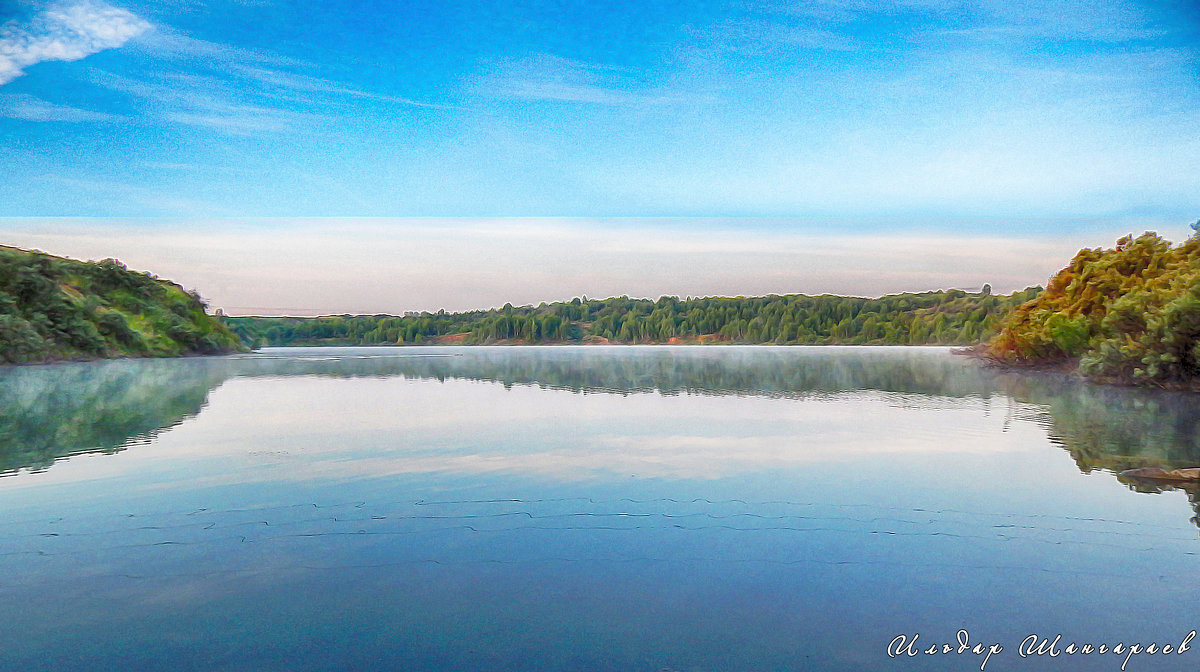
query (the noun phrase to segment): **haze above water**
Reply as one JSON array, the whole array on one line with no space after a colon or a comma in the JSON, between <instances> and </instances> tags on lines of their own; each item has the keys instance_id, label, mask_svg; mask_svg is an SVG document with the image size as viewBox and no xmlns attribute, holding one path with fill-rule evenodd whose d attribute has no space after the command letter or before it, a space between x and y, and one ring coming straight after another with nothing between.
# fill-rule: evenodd
<instances>
[{"instance_id":1,"label":"haze above water","mask_svg":"<svg viewBox=\"0 0 1200 672\"><path fill-rule=\"evenodd\" d=\"M1003 645L986 670L1120 669L1124 656L1020 657L1017 648L1030 633L1084 643L1177 643L1200 624L1195 494L1122 483L1113 472L1135 466L1200 466L1200 400L1194 395L1103 388L1056 377L1004 374L939 348L659 347L294 348L231 357L52 365L0 369L0 563L0 668L19 670L978 670L983 658L968 653L889 659L886 648L896 635L920 633L921 645L953 641L963 628L974 643ZM1200 662L1199 643L1183 655L1135 655L1129 670L1193 670Z\"/></svg>"}]
</instances>

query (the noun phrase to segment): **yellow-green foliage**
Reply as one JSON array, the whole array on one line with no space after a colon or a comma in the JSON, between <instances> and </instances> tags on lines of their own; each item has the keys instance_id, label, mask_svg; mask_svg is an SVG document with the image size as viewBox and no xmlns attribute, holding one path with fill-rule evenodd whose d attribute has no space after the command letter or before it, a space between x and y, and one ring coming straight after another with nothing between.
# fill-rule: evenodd
<instances>
[{"instance_id":1,"label":"yellow-green foliage","mask_svg":"<svg viewBox=\"0 0 1200 672\"><path fill-rule=\"evenodd\" d=\"M132 272L113 259L96 262L83 262L0 246L0 362L30 362L66 358L87 358L125 356L168 356L186 354L211 354L242 349L240 342L225 326L206 314L199 296L150 275Z\"/></svg>"},{"instance_id":2,"label":"yellow-green foliage","mask_svg":"<svg viewBox=\"0 0 1200 672\"><path fill-rule=\"evenodd\" d=\"M992 356L1011 363L1050 363L1078 360L1081 371L1092 377L1119 382L1176 384L1194 382L1200 375L1200 236L1175 246L1151 232L1137 238L1123 237L1113 249L1082 249L1069 265L1052 278L1042 295L1012 311L989 346Z\"/></svg>"}]
</instances>

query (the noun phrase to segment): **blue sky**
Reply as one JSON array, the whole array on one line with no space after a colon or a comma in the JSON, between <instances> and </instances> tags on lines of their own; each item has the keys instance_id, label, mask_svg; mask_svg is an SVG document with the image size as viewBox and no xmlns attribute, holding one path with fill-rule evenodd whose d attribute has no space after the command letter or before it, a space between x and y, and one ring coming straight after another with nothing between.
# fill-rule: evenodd
<instances>
[{"instance_id":1,"label":"blue sky","mask_svg":"<svg viewBox=\"0 0 1200 672\"><path fill-rule=\"evenodd\" d=\"M732 0L721 2L299 2L267 0L9 1L0 40L0 167L9 177L0 189L0 212L12 216L664 216L1107 217L1134 216L1195 218L1200 208L1200 67L1195 3L809 0Z\"/></svg>"},{"instance_id":2,"label":"blue sky","mask_svg":"<svg viewBox=\"0 0 1200 672\"><path fill-rule=\"evenodd\" d=\"M359 241L384 248L413 230L441 229L461 247L474 244L463 233L502 226L544 231L548 241L576 241L579 230L620 240L632 228L668 237L682 218L718 240L734 232L761 242L780 236L843 236L938 235L969 247L989 236L1062 241L1064 247L1112 243L1111 235L1148 229L1183 231L1200 213L1200 10L1192 2L931 0L738 0L682 2L507 1L301 2L286 0L7 0L0 10L0 238L62 254L136 257L140 239L202 231L231 236L247 231L314 241L312 218L377 236ZM942 275L843 287L846 292L879 293L971 282L938 267ZM597 283L649 294L681 283L640 284L633 270ZM148 267L195 271L182 251L143 259ZM108 231L109 254L86 244L90 230ZM569 298L574 283L543 286L547 299ZM809 291L821 282L791 279L774 291ZM749 274L720 294L770 284ZM534 265L547 256L531 246L510 252ZM465 271L466 255L442 259L449 276ZM1019 285L1041 283L1055 267L1040 268ZM241 297L231 301L260 305L288 300Z\"/></svg>"}]
</instances>

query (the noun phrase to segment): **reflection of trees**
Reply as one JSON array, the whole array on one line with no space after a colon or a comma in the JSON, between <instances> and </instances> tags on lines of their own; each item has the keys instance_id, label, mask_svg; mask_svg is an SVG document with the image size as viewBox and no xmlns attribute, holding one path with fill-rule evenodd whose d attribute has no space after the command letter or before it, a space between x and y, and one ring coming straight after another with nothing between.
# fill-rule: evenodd
<instances>
[{"instance_id":1,"label":"reflection of trees","mask_svg":"<svg viewBox=\"0 0 1200 672\"><path fill-rule=\"evenodd\" d=\"M588 393L639 393L733 395L802 398L870 390L918 398L1010 397L1013 416L1045 424L1052 439L1066 448L1082 472L1153 466L1174 468L1200 465L1200 395L1098 386L1062 376L996 373L964 357L949 357L943 350L903 348L770 347L524 348L392 348L269 350L257 355L214 358L119 361L0 369L0 474L23 468L45 468L58 458L76 453L119 450L200 412L210 391L230 377L310 376L477 380Z\"/></svg>"},{"instance_id":2,"label":"reflection of trees","mask_svg":"<svg viewBox=\"0 0 1200 672\"><path fill-rule=\"evenodd\" d=\"M210 391L230 377L302 376L389 377L493 381L506 385L532 385L581 393L651 393L803 397L859 390L875 390L925 396L958 397L989 394L994 388L990 375L960 358L949 358L942 350L835 348L492 348L486 347L272 351L250 356L164 360L127 360L0 369L0 475L23 468L44 469L60 458L79 453L116 452L200 412Z\"/></svg>"},{"instance_id":3,"label":"reflection of trees","mask_svg":"<svg viewBox=\"0 0 1200 672\"><path fill-rule=\"evenodd\" d=\"M8 368L0 369L0 475L23 468L44 469L63 456L92 452L116 452L200 412L210 391L225 378L212 364L222 360L188 359L182 360L130 360Z\"/></svg>"},{"instance_id":4,"label":"reflection of trees","mask_svg":"<svg viewBox=\"0 0 1200 672\"><path fill-rule=\"evenodd\" d=\"M1200 465L1200 394L1126 388L1095 385L1064 376L1023 374L1002 376L1000 380L1006 393L1016 400L1044 407L1051 421L1050 427L1051 439L1066 449L1084 474L1099 469L1115 471L1143 467L1181 468Z\"/></svg>"},{"instance_id":5,"label":"reflection of trees","mask_svg":"<svg viewBox=\"0 0 1200 672\"><path fill-rule=\"evenodd\" d=\"M903 348L756 348L625 348L584 349L552 348L469 348L402 351L426 356L370 357L371 350L358 350L364 359L335 361L315 359L247 360L238 375L399 376L428 379L463 379L496 381L508 385L533 385L582 393L632 393L643 392L792 397L799 398L869 390L922 397L959 398L1004 395L1017 403L1010 405L1010 416L1045 426L1052 441L1064 448L1084 474L1100 469L1116 473L1129 468L1156 466L1168 469L1200 465L1200 394L1102 386L1063 375L998 372L967 358L947 356L943 350ZM1191 489L1188 495L1200 521L1200 490ZM1140 492L1161 491L1166 486L1126 483Z\"/></svg>"},{"instance_id":6,"label":"reflection of trees","mask_svg":"<svg viewBox=\"0 0 1200 672\"><path fill-rule=\"evenodd\" d=\"M997 390L992 375L963 358L948 357L943 349L800 347L702 347L682 348L617 346L612 348L524 347L483 348L479 347L388 350L355 349L359 357L331 359L317 355L286 359L242 358L237 375L396 376L436 380L458 379L492 381L510 385L532 385L581 393L629 393L696 394L800 397L858 390L876 390L897 393L949 397L985 396Z\"/></svg>"},{"instance_id":7,"label":"reflection of trees","mask_svg":"<svg viewBox=\"0 0 1200 672\"><path fill-rule=\"evenodd\" d=\"M867 390L945 398L1007 396L1015 401L1011 414L1046 426L1052 440L1065 448L1084 474L1099 469L1115 471L1146 466L1173 468L1200 465L1200 394L1095 385L1063 374L1005 373L982 367L966 357L948 357L942 349L801 347L776 348L743 347L737 348L436 348L389 352L414 353L408 356L371 356L372 350L360 348L361 360L306 358L248 361L238 375L273 375L398 376L444 380L453 378L531 385L589 393L623 393L644 392L799 397Z\"/></svg>"},{"instance_id":8,"label":"reflection of trees","mask_svg":"<svg viewBox=\"0 0 1200 672\"><path fill-rule=\"evenodd\" d=\"M1044 407L1049 418L1050 438L1068 451L1083 473L1099 469L1116 473L1119 481L1135 492L1157 493L1178 489L1185 491L1194 514L1190 520L1200 528L1200 485L1159 483L1119 476L1122 470L1145 467L1180 468L1200 466L1200 395L1193 393L1111 387L1092 384L1064 376L1027 374L1002 376L1001 381L1005 392L1015 399Z\"/></svg>"}]
</instances>

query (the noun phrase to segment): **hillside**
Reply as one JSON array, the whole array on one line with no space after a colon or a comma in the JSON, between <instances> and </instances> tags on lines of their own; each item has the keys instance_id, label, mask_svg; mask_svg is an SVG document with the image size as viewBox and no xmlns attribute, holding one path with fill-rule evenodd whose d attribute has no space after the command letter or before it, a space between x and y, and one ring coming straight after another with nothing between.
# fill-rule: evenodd
<instances>
[{"instance_id":1,"label":"hillside","mask_svg":"<svg viewBox=\"0 0 1200 672\"><path fill-rule=\"evenodd\" d=\"M1082 249L1069 265L1052 278L1043 294L1016 309L1004 322L998 335L988 346L989 355L1005 363L1070 367L1093 379L1105 382L1195 388L1200 381L1200 233L1176 246L1151 232L1138 237L1122 237L1113 249Z\"/></svg>"},{"instance_id":2,"label":"hillside","mask_svg":"<svg viewBox=\"0 0 1200 672\"><path fill-rule=\"evenodd\" d=\"M19 363L74 359L212 354L242 350L244 346L225 326L206 314L201 298L179 286L147 274L130 271L117 261L83 262L0 245L0 363Z\"/></svg>"},{"instance_id":3,"label":"hillside","mask_svg":"<svg viewBox=\"0 0 1200 672\"><path fill-rule=\"evenodd\" d=\"M963 345L986 342L994 333L1002 318L1014 307L1034 297L1041 288L1031 288L1010 296L993 295L986 286L982 292L969 293L959 290L893 295L876 298L795 295L752 297L680 299L668 296L655 300L621 297L596 300L583 297L564 302L458 313L422 313L403 316L334 316L315 318L285 318L241 317L223 319L243 340L254 345L500 343L764 343L787 344L930 344Z\"/></svg>"}]
</instances>

